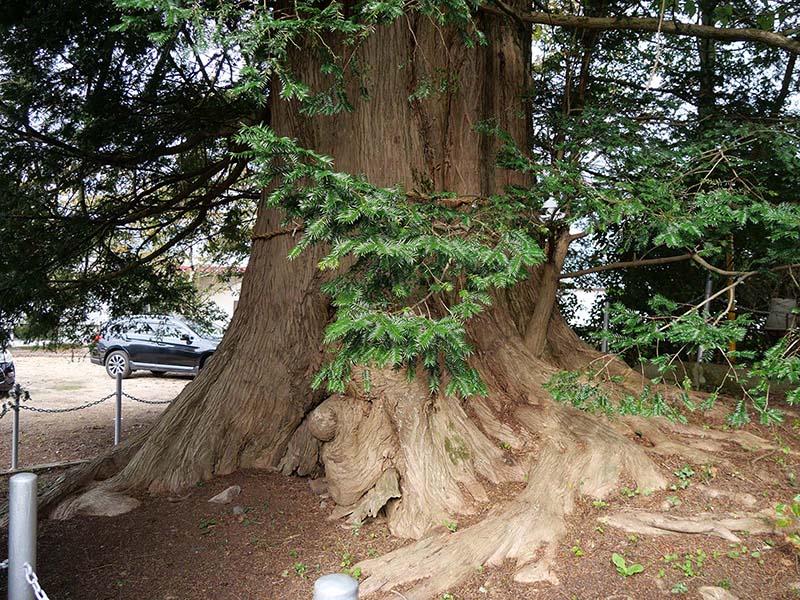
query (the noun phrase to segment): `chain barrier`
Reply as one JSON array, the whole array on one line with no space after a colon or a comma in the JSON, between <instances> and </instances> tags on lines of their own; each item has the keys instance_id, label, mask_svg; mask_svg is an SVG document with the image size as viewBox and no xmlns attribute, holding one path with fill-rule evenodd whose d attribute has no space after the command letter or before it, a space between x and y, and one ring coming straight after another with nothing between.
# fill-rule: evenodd
<instances>
[{"instance_id":1,"label":"chain barrier","mask_svg":"<svg viewBox=\"0 0 800 600\"><path fill-rule=\"evenodd\" d=\"M28 584L30 585L37 600L50 600L48 596L39 583L37 575L29 563L25 562L23 565L25 572L25 578ZM4 559L0 564L0 570L8 570L9 559Z\"/></svg>"},{"instance_id":2,"label":"chain barrier","mask_svg":"<svg viewBox=\"0 0 800 600\"><path fill-rule=\"evenodd\" d=\"M115 392L97 400L75 407L56 409L47 409L19 404L19 409L31 412L40 413L67 413L86 409L100 404L116 396ZM123 396L135 402L152 405L159 405L170 404L173 400L159 401L150 401L137 398L127 393L123 392ZM16 409L16 405L12 402L4 402L0 408L0 420L6 415ZM30 400L30 396L26 390L24 401Z\"/></svg>"},{"instance_id":3,"label":"chain barrier","mask_svg":"<svg viewBox=\"0 0 800 600\"><path fill-rule=\"evenodd\" d=\"M10 472L16 471L19 464L20 416L21 411L45 414L59 414L75 412L96 406L113 398L117 399L114 424L114 446L118 445L121 441L122 433L122 401L123 397L141 404L150 405L169 405L173 400L160 401L142 400L122 391L122 379L118 373L116 391L101 398L81 405L65 408L45 408L21 404L31 399L29 392L23 389L19 383L12 388L10 395L12 400L3 402L0 406L0 420L8 413L13 413L13 421L11 429L11 457Z\"/></svg>"},{"instance_id":4,"label":"chain barrier","mask_svg":"<svg viewBox=\"0 0 800 600\"><path fill-rule=\"evenodd\" d=\"M112 393L100 399L80 406L60 409L47 409L29 406L20 405L19 409L40 413L67 413L82 410L99 404L106 401L111 398L113 398L116 394Z\"/></svg>"},{"instance_id":5,"label":"chain barrier","mask_svg":"<svg viewBox=\"0 0 800 600\"><path fill-rule=\"evenodd\" d=\"M133 396L127 393L123 392L122 391L122 395L127 398L138 403L154 405L170 404L173 400L159 401L152 401L140 399Z\"/></svg>"},{"instance_id":6,"label":"chain barrier","mask_svg":"<svg viewBox=\"0 0 800 600\"><path fill-rule=\"evenodd\" d=\"M37 600L50 600L46 593L42 588L38 581L38 577L28 562L24 563L25 575L26 580L31 587Z\"/></svg>"}]
</instances>

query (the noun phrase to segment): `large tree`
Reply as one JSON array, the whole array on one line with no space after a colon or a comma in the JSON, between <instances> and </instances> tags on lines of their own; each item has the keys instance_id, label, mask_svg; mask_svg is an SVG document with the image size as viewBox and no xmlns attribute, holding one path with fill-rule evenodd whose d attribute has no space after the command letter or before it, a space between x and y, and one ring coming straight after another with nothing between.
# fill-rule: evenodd
<instances>
[{"instance_id":1,"label":"large tree","mask_svg":"<svg viewBox=\"0 0 800 600\"><path fill-rule=\"evenodd\" d=\"M571 244L593 233L612 232L623 221L652 218L631 243L658 243L701 265L719 256L719 236L708 219L725 229L742 220L775 235L775 243L737 278L796 264L790 240L799 227L795 210L762 197L738 163L720 168L721 158L700 143L683 153L659 124L648 130L633 114L612 123L591 83L601 32L610 31L609 52L638 49L658 67L660 38L649 46L631 31L763 44L778 62L800 51L798 41L752 22L761 14L746 3L701 24L685 24L676 8L638 15L640 4L587 2L581 15L514 3L430 2L225 4L209 6L137 1L105 13L123 24L108 33L107 61L119 60L117 87L95 80L86 98L108 89L107 105L79 104L85 111L42 122L61 101L18 88L2 124L16 144L4 154L10 165L25 155L43 158L24 180L57 205L65 192L87 179L98 186L88 203L75 202L56 223L102 224L139 242L137 251L122 258L138 268L159 263L180 241L209 223L211 237L225 231L226 210L250 196L233 185L246 175L263 190L239 307L215 357L146 434L66 476L44 496L48 506L100 479L104 489L172 491L243 467L327 477L338 514L357 521L385 512L392 533L421 541L364 564L366 593L416 581L406 597L428 598L461 580L477 565L514 559L520 581L556 581L549 565L577 494L603 498L624 477L645 490L667 485L653 454L681 454L697 462L714 462L711 443L692 427L629 415L615 423L552 401L543 386L561 370L598 366L611 399L648 396L650 412L663 414L676 392L658 391L614 357L600 354L576 337L556 308L557 291ZM485 510L496 484L520 491L473 526L451 535L435 531L444 520ZM64 249L57 278L46 261L36 266L45 290L74 289L74 252ZM131 122L118 130L133 137L103 142L95 117L114 106ZM101 267L85 268L77 279L89 291L117 254L111 246L82 252ZM729 132L729 144L768 138L783 153L792 133ZM531 56L532 27L565 49L540 60ZM559 91L532 105L537 89L532 67L560 81ZM74 40L59 40L47 72L63 75ZM11 183L20 219L48 218L27 214L26 185ZM46 184L75 175L70 163L93 166L53 191ZM125 167L142 173L149 185L126 186ZM725 439L749 445L766 442L736 432ZM23 294L9 312L35 313ZM544 136L549 151L531 159L531 147ZM608 175L622 163L633 169L623 181ZM637 136L651 139L652 155L629 141ZM133 227L147 216L147 230L168 235L164 241ZM112 234L88 229L84 240L113 239ZM772 15L788 28L797 14ZM141 82L125 67L143 63ZM129 39L140 41L140 49L119 49ZM624 74L631 83L643 76L633 68ZM134 268L120 267L115 274L122 281ZM657 170L674 170L678 177L657 177ZM176 128L176 114L190 121ZM81 145L61 143L72 135Z\"/></svg>"}]
</instances>

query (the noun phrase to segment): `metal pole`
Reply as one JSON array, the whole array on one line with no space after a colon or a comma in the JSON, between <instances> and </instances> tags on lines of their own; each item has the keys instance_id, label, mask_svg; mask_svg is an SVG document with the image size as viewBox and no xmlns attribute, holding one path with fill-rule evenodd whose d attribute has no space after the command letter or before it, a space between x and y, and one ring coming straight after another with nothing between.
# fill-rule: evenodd
<instances>
[{"instance_id":1,"label":"metal pole","mask_svg":"<svg viewBox=\"0 0 800 600\"><path fill-rule=\"evenodd\" d=\"M33 590L27 582L23 565L27 563L35 570L36 566L37 504L37 475L30 473L22 473L11 476L9 483L9 504L8 549L9 553L8 574L8 600L34 600Z\"/></svg>"},{"instance_id":2,"label":"metal pole","mask_svg":"<svg viewBox=\"0 0 800 600\"><path fill-rule=\"evenodd\" d=\"M609 320L610 304L607 299L604 303L603 312L603 329L604 333L607 333L609 329ZM603 339L601 343L601 352L606 353L608 352L608 339Z\"/></svg>"},{"instance_id":3,"label":"metal pole","mask_svg":"<svg viewBox=\"0 0 800 600\"><path fill-rule=\"evenodd\" d=\"M332 574L321 577L314 583L314 589L313 600L358 600L358 582L350 576L343 574Z\"/></svg>"},{"instance_id":4,"label":"metal pole","mask_svg":"<svg viewBox=\"0 0 800 600\"><path fill-rule=\"evenodd\" d=\"M705 285L705 302L703 310L705 320L707 320L710 314L710 304L708 301L711 295L712 291L712 281L711 274L708 272ZM702 347L699 347L697 353L697 363L702 362L704 355L704 351Z\"/></svg>"},{"instance_id":5,"label":"metal pole","mask_svg":"<svg viewBox=\"0 0 800 600\"><path fill-rule=\"evenodd\" d=\"M17 470L18 466L19 442L19 419L21 390L15 387L14 392L14 399L12 427L11 471Z\"/></svg>"},{"instance_id":6,"label":"metal pole","mask_svg":"<svg viewBox=\"0 0 800 600\"><path fill-rule=\"evenodd\" d=\"M116 408L114 434L114 445L119 445L121 438L122 404L122 373L116 373Z\"/></svg>"}]
</instances>

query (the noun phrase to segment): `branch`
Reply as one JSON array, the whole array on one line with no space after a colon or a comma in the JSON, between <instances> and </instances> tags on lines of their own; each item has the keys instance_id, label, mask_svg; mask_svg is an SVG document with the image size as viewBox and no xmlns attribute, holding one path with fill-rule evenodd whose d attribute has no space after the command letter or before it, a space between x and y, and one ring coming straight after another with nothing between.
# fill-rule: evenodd
<instances>
[{"instance_id":1,"label":"branch","mask_svg":"<svg viewBox=\"0 0 800 600\"><path fill-rule=\"evenodd\" d=\"M787 264L774 267L766 271L760 271L756 270L744 272L740 272L739 276L731 283L710 296L688 310L672 321L658 329L659 332L663 332L677 322L681 320L688 315L700 309L718 297L733 289L753 276L765 272L778 272L786 270L790 270L800 267L800 264Z\"/></svg>"},{"instance_id":2,"label":"branch","mask_svg":"<svg viewBox=\"0 0 800 600\"><path fill-rule=\"evenodd\" d=\"M691 24L673 20L660 22L658 18L624 17L592 17L564 14L556 14L544 12L531 12L523 14L516 13L516 18L528 23L596 30L624 30L658 32L669 34L720 40L725 42L744 41L761 43L773 47L781 48L793 54L800 54L800 41L794 40L780 33L753 28L724 28L706 25ZM502 10L493 6L483 5L479 9L492 14L506 16L509 9Z\"/></svg>"},{"instance_id":3,"label":"branch","mask_svg":"<svg viewBox=\"0 0 800 600\"><path fill-rule=\"evenodd\" d=\"M636 260L614 263L567 273L561 274L558 279L572 278L603 271L626 268L669 263L687 260L693 257L693 253L685 253L687 254L650 259Z\"/></svg>"},{"instance_id":4,"label":"branch","mask_svg":"<svg viewBox=\"0 0 800 600\"><path fill-rule=\"evenodd\" d=\"M251 241L264 240L269 240L282 235L290 234L293 236L299 231L303 231L304 227L298 224L280 229L270 232L251 235Z\"/></svg>"}]
</instances>

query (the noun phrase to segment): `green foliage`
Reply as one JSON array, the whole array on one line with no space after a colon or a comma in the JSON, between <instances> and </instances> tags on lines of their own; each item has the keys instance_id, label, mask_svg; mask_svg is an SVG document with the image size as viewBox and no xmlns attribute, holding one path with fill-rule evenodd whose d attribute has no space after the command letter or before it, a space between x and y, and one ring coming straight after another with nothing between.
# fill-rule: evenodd
<instances>
[{"instance_id":1,"label":"green foliage","mask_svg":"<svg viewBox=\"0 0 800 600\"><path fill-rule=\"evenodd\" d=\"M546 259L542 248L567 231L582 230L585 246L566 259L574 267L686 253L719 266L734 252L735 285L746 297L754 280L793 291L774 268L798 262L800 164L793 92L775 92L774 76L787 68L787 56L764 45L738 53L715 52L715 59L699 65L695 40L676 38L665 46L638 32L618 31L588 40L568 29L535 27L531 38L537 46L527 101L531 111L531 148L518 148L487 114L475 130L499 141L497 163L535 178L535 187L513 186L497 195L451 209L446 191L378 188L355 174L338 173L330 159L276 135L269 127L267 104L277 99L295 103L304 117L336 115L367 101L386 64L366 64L362 48L371 35L402 19L417 19L458 35L466 47L485 43L479 0L384 0L351 4L299 0L280 10L249 3L188 3L178 0L131 0L87 5L70 0L52 6L24 2L6 11L0 41L0 121L4 134L0 152L0 196L3 202L0 328L0 344L12 326L23 323L33 337L76 328L92 310L108 306L113 314L189 307L195 317L204 307L176 269L199 244L217 261L235 264L246 256L261 189L270 189L268 204L285 210L287 227L300 233L291 257L317 251L335 313L324 340L332 355L314 382L340 392L354 375L370 390L372 366L425 372L431 391L463 396L486 392L480 376L470 365L472 349L466 326L488 308L494 293L529 279L530 269ZM733 360L726 348L730 339L745 343L760 317L725 319L721 298L707 316L694 300L705 273L689 262L639 275L597 274L589 282L607 287L615 298L610 349L634 360L652 356L667 375L679 357L700 349ZM659 3L603 5L609 15L704 19L715 24L793 32L798 26L798 10L790 3L730 1L710 9L695 0L682 0L665 7ZM651 386L615 401L590 374L558 374L549 389L559 400L595 413L661 415L677 420L695 408L686 393L681 407L669 405ZM754 362L755 384L730 417L731 425L743 425L754 411L763 424L781 421L770 399L770 377L796 383L799 370L791 341L759 355L751 348L735 358ZM415 87L396 100L417 106L472 85L454 71L416 66ZM292 57L298 47L313 57L320 73L297 73ZM712 85L698 96L698 70ZM655 64L660 84L650 86Z\"/></svg>"},{"instance_id":2,"label":"green foliage","mask_svg":"<svg viewBox=\"0 0 800 600\"><path fill-rule=\"evenodd\" d=\"M597 372L561 371L551 377L544 386L556 402L568 403L574 407L592 413L604 414L607 416L618 415L663 416L673 421L686 422L686 416L677 408L668 403L660 392L654 391L652 385L646 385L636 397L626 392L621 395L618 401L612 400L606 381L599 378Z\"/></svg>"},{"instance_id":3,"label":"green foliage","mask_svg":"<svg viewBox=\"0 0 800 600\"><path fill-rule=\"evenodd\" d=\"M545 259L538 242L538 229L531 223L529 206L501 195L479 200L467 211L447 207L446 197L423 198L395 189L377 188L360 178L334 171L332 160L306 149L262 126L245 129L238 138L250 148L244 153L259 171L263 186L274 184L267 203L285 209L288 223L303 223L302 234L288 257L293 259L312 247L324 245L328 250L318 263L320 270L337 272L321 289L331 297L336 313L323 338L332 349L333 358L317 375L314 386L327 382L327 390L341 393L350 379L355 366L405 368L410 377L421 367L427 374L431 392L437 392L445 379L445 394L465 396L486 393L478 373L467 364L472 351L464 326L491 304L491 291L516 284L528 277L528 269ZM362 380L369 388L369 377Z\"/></svg>"},{"instance_id":4,"label":"green foliage","mask_svg":"<svg viewBox=\"0 0 800 600\"><path fill-rule=\"evenodd\" d=\"M780 503L776 505L774 522L776 528L786 531L785 538L796 553L800 553L800 495L796 495L790 503Z\"/></svg>"},{"instance_id":5,"label":"green foliage","mask_svg":"<svg viewBox=\"0 0 800 600\"><path fill-rule=\"evenodd\" d=\"M447 520L444 520L443 524L451 533L455 533L458 529L458 523Z\"/></svg>"},{"instance_id":6,"label":"green foliage","mask_svg":"<svg viewBox=\"0 0 800 600\"><path fill-rule=\"evenodd\" d=\"M612 562L621 576L626 578L641 572L645 569L641 564L635 563L628 565L624 557L617 553L612 553Z\"/></svg>"},{"instance_id":7,"label":"green foliage","mask_svg":"<svg viewBox=\"0 0 800 600\"><path fill-rule=\"evenodd\" d=\"M674 472L675 476L681 481L677 486L672 486L674 490L678 488L682 489L686 489L690 484L690 480L696 473L689 465L685 465L685 466L678 470Z\"/></svg>"}]
</instances>

